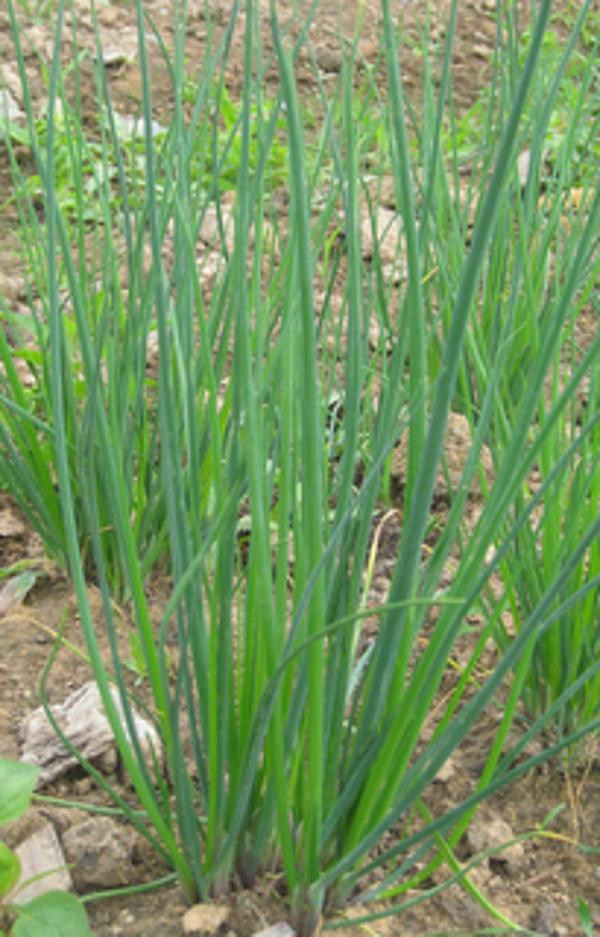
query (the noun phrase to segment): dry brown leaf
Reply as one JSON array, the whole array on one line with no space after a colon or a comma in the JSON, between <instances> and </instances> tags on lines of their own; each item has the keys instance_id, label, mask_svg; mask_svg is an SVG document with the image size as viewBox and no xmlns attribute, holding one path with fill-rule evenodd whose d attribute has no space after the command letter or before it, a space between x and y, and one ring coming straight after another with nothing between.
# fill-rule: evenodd
<instances>
[{"instance_id":1,"label":"dry brown leaf","mask_svg":"<svg viewBox=\"0 0 600 937\"><path fill-rule=\"evenodd\" d=\"M7 580L0 589L0 618L4 617L8 612L13 610L21 604L35 583L38 575L37 571L26 571Z\"/></svg>"}]
</instances>

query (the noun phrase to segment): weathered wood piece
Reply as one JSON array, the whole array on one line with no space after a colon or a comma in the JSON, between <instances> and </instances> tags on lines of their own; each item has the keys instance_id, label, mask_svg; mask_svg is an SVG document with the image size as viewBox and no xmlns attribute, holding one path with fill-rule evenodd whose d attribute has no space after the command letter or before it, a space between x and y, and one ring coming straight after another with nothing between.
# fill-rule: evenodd
<instances>
[{"instance_id":1,"label":"weathered wood piece","mask_svg":"<svg viewBox=\"0 0 600 937\"><path fill-rule=\"evenodd\" d=\"M89 761L95 762L115 750L115 740L111 727L105 714L97 684L91 680L72 694L61 704L52 706L51 710L64 735L81 754ZM39 707L24 719L21 728L22 760L40 766L40 774L37 786L41 786L55 779L78 764L77 758L67 750L55 733L43 708ZM134 723L142 748L150 760L152 749L159 762L162 755L162 746L157 732L152 724L133 710ZM125 732L129 736L118 692L113 688L111 693Z\"/></svg>"}]
</instances>

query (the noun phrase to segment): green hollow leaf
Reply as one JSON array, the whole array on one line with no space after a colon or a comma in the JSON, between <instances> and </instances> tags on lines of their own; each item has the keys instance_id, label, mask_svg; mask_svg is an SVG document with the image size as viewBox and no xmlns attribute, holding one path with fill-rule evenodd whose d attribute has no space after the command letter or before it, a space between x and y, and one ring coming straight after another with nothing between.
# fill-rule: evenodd
<instances>
[{"instance_id":1,"label":"green hollow leaf","mask_svg":"<svg viewBox=\"0 0 600 937\"><path fill-rule=\"evenodd\" d=\"M19 917L13 929L13 937L93 937L84 908L76 897L65 892L51 891L34 899L19 908Z\"/></svg>"},{"instance_id":2,"label":"green hollow leaf","mask_svg":"<svg viewBox=\"0 0 600 937\"><path fill-rule=\"evenodd\" d=\"M39 772L37 766L21 762L0 759L0 825L7 823L23 814L26 810L29 804Z\"/></svg>"},{"instance_id":3,"label":"green hollow leaf","mask_svg":"<svg viewBox=\"0 0 600 937\"><path fill-rule=\"evenodd\" d=\"M20 863L17 855L4 844L0 842L0 895L6 895L16 884L19 878L20 872Z\"/></svg>"}]
</instances>

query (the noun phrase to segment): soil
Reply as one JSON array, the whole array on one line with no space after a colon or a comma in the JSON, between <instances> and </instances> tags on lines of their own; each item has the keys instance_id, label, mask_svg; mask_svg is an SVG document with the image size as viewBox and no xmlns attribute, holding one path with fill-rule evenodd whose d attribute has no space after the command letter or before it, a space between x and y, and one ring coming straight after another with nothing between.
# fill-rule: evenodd
<instances>
[{"instance_id":1,"label":"soil","mask_svg":"<svg viewBox=\"0 0 600 937\"><path fill-rule=\"evenodd\" d=\"M583 934L577 908L578 897L587 901L596 925L600 927L600 772L592 761L572 775L551 764L530 773L486 803L460 848L461 861L488 847L529 831L539 831L520 845L486 860L474 870L471 878L495 907L522 927L549 937ZM44 558L43 545L8 496L0 494L0 569L25 558L35 561L38 579L24 602L0 610L0 757L16 758L20 755L19 728L22 718L39 704L38 683L58 629L64 626L64 643L46 682L50 702L59 702L91 677L84 657L72 649L83 647L74 595L66 578ZM430 933L474 934L493 922L463 890L456 885L408 911L359 927L346 926L337 931L342 937L369 934L385 937L418 937ZM95 902L87 906L96 937L124 934L142 937L178 937L186 904L178 886L172 885L145 894ZM359 8L365 13L358 54L363 67L377 64L381 53L381 14L378 0L361 3L321 0L311 32L314 52L324 83L335 81L341 66L340 30L351 36ZM453 81L459 109L470 106L486 78L489 54L495 41L495 3L488 0L461 1L453 62ZM133 115L139 108L141 90L136 65L136 39L130 4L109 3L98 7L104 48L115 57L110 70L111 91L118 110ZM443 811L472 791L499 718L489 712L468 744L457 751L428 794L428 803L433 812ZM219 933L246 937L286 917L286 907L273 881L265 879L253 891L237 890L227 900L227 924ZM13 208L5 203L10 191L10 171L0 153L0 281L5 303L18 302L20 285L14 274ZM421 5L398 1L392 3L394 14L403 19L406 40L402 61L402 78L417 108L422 60L419 54L420 35L425 26ZM44 816L62 833L77 821L79 812L39 803L25 820L8 830L8 842L15 843ZM64 799L103 802L104 796L94 782L75 769L43 791ZM384 525L373 585L375 593L386 594L398 538L398 515ZM200 65L207 37L204 2L189 2L188 61ZM136 882L149 881L168 872L140 841L133 861ZM157 120L169 110L170 102L158 49L151 45ZM242 74L242 35L236 28L225 82L233 96L239 91ZM52 29L49 22L23 23L22 42L48 54ZM172 34L170 3L153 0L145 5L166 41ZM448 0L433 1L429 34L435 44L443 40ZM308 101L314 93L314 73L307 59L301 55L296 68L301 95ZM9 65L14 58L6 14L0 6L0 61ZM227 26L231 5L227 0L209 0L221 34ZM86 4L81 4L79 43L92 50L93 38ZM268 22L268 0L260 0L263 39L267 50L272 47ZM280 0L278 7L282 20L294 27L294 4ZM91 586L90 595L98 626L102 634L100 597ZM158 580L151 584L159 610L164 599L166 584ZM557 805L565 805L544 834L538 828ZM127 788L116 764L109 779L127 795ZM127 619L123 618L122 643L127 656ZM143 688L136 687L133 673L130 686L143 696ZM349 917L360 909L348 909Z\"/></svg>"}]
</instances>

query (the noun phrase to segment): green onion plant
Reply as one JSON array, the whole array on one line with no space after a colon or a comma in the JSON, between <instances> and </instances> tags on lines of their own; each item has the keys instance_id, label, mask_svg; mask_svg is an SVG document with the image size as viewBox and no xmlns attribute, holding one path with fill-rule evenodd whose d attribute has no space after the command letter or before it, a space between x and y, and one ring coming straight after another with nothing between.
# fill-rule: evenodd
<instances>
[{"instance_id":1,"label":"green onion plant","mask_svg":"<svg viewBox=\"0 0 600 937\"><path fill-rule=\"evenodd\" d=\"M141 0L136 0L144 134L144 178L132 198L101 53L94 59L98 109L103 115L102 159L108 164L98 178L99 220L84 223L86 199L78 162L82 138L77 120L72 127L76 225L66 218L57 192L53 117L69 97L61 64L68 23L64 1L58 5L54 54L49 73L47 134L39 141L13 4L9 8L43 205L22 202L34 346L23 353L33 384L24 386L8 341L1 337L1 482L15 492L73 580L90 661L140 810L120 806L176 873L190 902L224 895L237 881L248 888L267 870L279 875L299 937L316 934L321 917L355 905L355 920L369 920L365 902L387 897L386 914L415 901L403 894L426 881L439 863L506 927L511 924L461 872L454 849L481 800L600 725L596 708L583 703L600 671L594 644L581 640L577 666L564 669L516 742L507 735L538 664L555 663L553 641L569 641L568 622L593 609L598 582L598 482L591 459L598 426L591 411L577 424L577 398L598 357L598 338L570 359L577 314L594 296L599 195L589 187L585 213L560 258L554 252L565 183L558 169L545 193L548 228L538 215L543 143L562 72L539 74L537 63L552 4L541 0L524 62L514 58L481 160L468 181L472 228L461 195L457 153L443 146L451 103L450 59L458 5L453 2L437 91L426 67L422 119L408 120L399 59L401 40L387 0L382 0L386 92L372 96L394 188L407 278L393 283L376 251L367 262L361 247L366 189L364 148L353 81L358 35L343 41L343 67L334 92L316 80L319 121L306 144L293 64L304 45L311 61L310 12L292 41L270 5L273 62L261 45L258 3L246 2L240 120L233 127L238 177L233 207L223 197L220 166L231 164L221 136L199 131L209 90L222 80L241 3L234 4L230 27L203 70L191 105L185 58L185 4L174 3L174 47L166 56L173 110L164 141L155 140L148 26ZM386 603L373 608L368 594L374 518L397 440L408 438L401 539ZM428 806L428 788L448 758L499 701L503 715L474 790L450 811L436 816ZM136 736L112 599L127 596L163 752L147 753ZM431 507L450 409L462 409L473 428L470 452L442 525L431 534ZM438 696L453 649L474 614L485 621L471 636L471 655L444 696ZM157 626L152 619L146 584L161 562L171 578L172 592ZM201 229L209 210L215 217L220 260L209 279ZM539 756L524 755L526 742L559 720L565 729ZM283 190L269 163L285 120L287 173ZM491 672L477 678L477 664L490 637L502 635L502 649ZM213 148L210 185L193 173L198 146ZM103 596L102 622L93 619L86 589L87 576L94 576ZM469 525L469 490L476 477L483 492L481 512ZM532 153L524 192L515 162L526 140ZM279 83L265 104L266 65L277 65ZM493 483L481 471L484 443L494 454ZM572 51L591 4L587 0L573 28ZM125 717L122 724L109 685L117 685ZM109 661L99 652L101 630L112 648ZM149 338L156 339L157 359L148 367ZM571 525L569 493L580 503ZM501 623L510 610L514 625L503 634ZM541 488L530 488L534 471L541 472ZM532 94L545 106L530 109Z\"/></svg>"},{"instance_id":2,"label":"green onion plant","mask_svg":"<svg viewBox=\"0 0 600 937\"><path fill-rule=\"evenodd\" d=\"M599 116L597 47L582 54L581 36L593 12L583 9L572 15L575 26L567 42L559 45L553 30L547 30L542 42L540 63L525 110L519 170L514 185L521 195L499 216L506 231L513 230L514 237L498 237L489 257L487 293L500 290L507 300L500 306L488 302L484 293L481 313L472 320L467 341L466 367L459 379L461 405L474 421L497 367L498 347L506 357L489 439L494 451L503 452L514 440L514 416L528 390L540 353L544 320L553 314L547 297L557 298L580 261L588 266L584 288L572 295L567 316L560 320L561 335L546 369L543 394L539 397L529 431L530 439L552 413L531 470L509 514L513 519L526 512L532 498L536 501L501 561L505 605L492 601L487 613L497 619L496 640L503 651L542 596L548 582L561 571L576 541L598 511L599 499L597 371L592 366L597 357L598 275L597 187L591 174ZM555 620L534 643L529 664L523 667L523 697L530 716L540 716L598 657L600 637L598 593L588 586L598 581L598 543L593 540L554 599ZM557 716L553 730L563 737L600 712L599 680L591 679ZM479 114L485 106L490 114L506 113L513 83L510 69L499 60L496 94L477 104ZM504 17L510 21L509 35L521 35L508 7ZM582 599L559 611L566 599L581 591ZM455 147L460 135L454 128L448 142ZM455 150L456 165L460 165L461 153ZM439 259L444 248L440 243L435 257Z\"/></svg>"}]
</instances>

